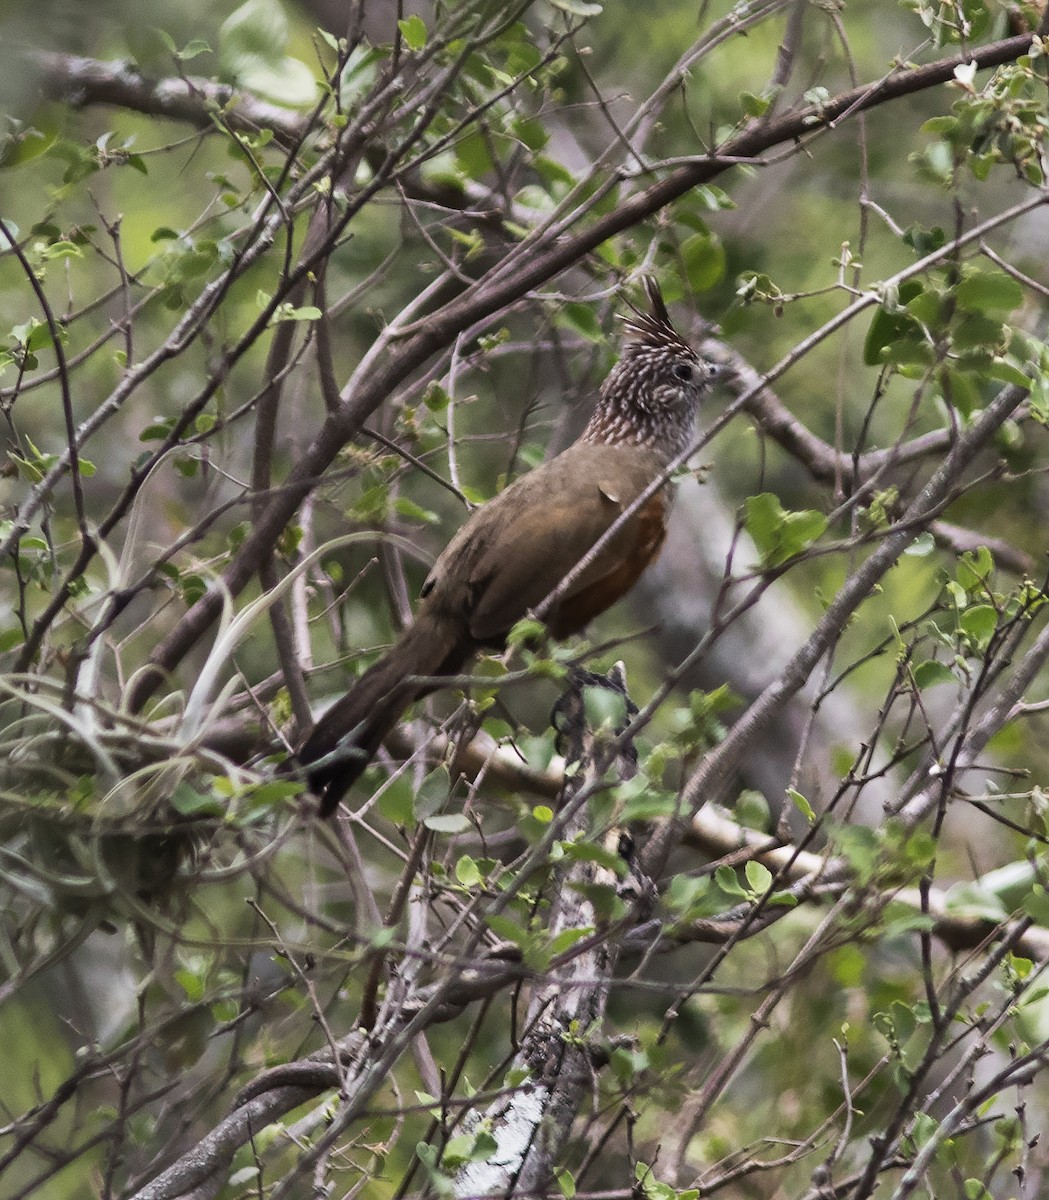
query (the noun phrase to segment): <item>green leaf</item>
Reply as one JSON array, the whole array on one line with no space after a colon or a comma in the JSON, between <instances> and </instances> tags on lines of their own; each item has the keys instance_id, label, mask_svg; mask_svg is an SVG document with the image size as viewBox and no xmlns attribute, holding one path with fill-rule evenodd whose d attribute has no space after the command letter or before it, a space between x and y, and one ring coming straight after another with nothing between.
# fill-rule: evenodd
<instances>
[{"instance_id":1,"label":"green leaf","mask_svg":"<svg viewBox=\"0 0 1049 1200\"><path fill-rule=\"evenodd\" d=\"M464 854L458 860L455 867L456 880L465 887L474 887L482 883L482 874L475 860L469 855Z\"/></svg>"},{"instance_id":2,"label":"green leaf","mask_svg":"<svg viewBox=\"0 0 1049 1200\"><path fill-rule=\"evenodd\" d=\"M956 297L959 307L971 311L992 311L1006 313L1020 306L1023 301L1023 291L1019 283L1005 272L975 270L966 275L956 289Z\"/></svg>"},{"instance_id":3,"label":"green leaf","mask_svg":"<svg viewBox=\"0 0 1049 1200\"><path fill-rule=\"evenodd\" d=\"M747 892L740 883L735 870L726 864L717 868L715 872L715 882L720 889L727 894L732 896L747 897Z\"/></svg>"},{"instance_id":4,"label":"green leaf","mask_svg":"<svg viewBox=\"0 0 1049 1200\"><path fill-rule=\"evenodd\" d=\"M289 27L282 5L276 0L247 0L222 23L219 35L219 63L221 73L227 78L280 104L299 108L313 102L317 93L317 85L313 73L305 63L284 53L288 41Z\"/></svg>"},{"instance_id":5,"label":"green leaf","mask_svg":"<svg viewBox=\"0 0 1049 1200\"><path fill-rule=\"evenodd\" d=\"M512 123L512 134L517 138L530 150L534 152L542 149L549 140L549 133L543 123L537 119L531 118L519 118Z\"/></svg>"},{"instance_id":6,"label":"green leaf","mask_svg":"<svg viewBox=\"0 0 1049 1200\"><path fill-rule=\"evenodd\" d=\"M990 376L997 381L1016 385L1025 388L1030 387L1031 379L1021 368L1008 358L1003 358L999 356L994 359L989 371Z\"/></svg>"},{"instance_id":7,"label":"green leaf","mask_svg":"<svg viewBox=\"0 0 1049 1200\"><path fill-rule=\"evenodd\" d=\"M588 727L594 730L604 729L615 730L623 727L626 723L627 709L626 699L623 694L607 687L597 686L587 686L582 689L582 696L584 715Z\"/></svg>"},{"instance_id":8,"label":"green leaf","mask_svg":"<svg viewBox=\"0 0 1049 1200\"><path fill-rule=\"evenodd\" d=\"M323 314L319 308L311 305L296 307L288 303L283 303L277 307L270 319L271 324L287 321L314 321L320 319Z\"/></svg>"},{"instance_id":9,"label":"green leaf","mask_svg":"<svg viewBox=\"0 0 1049 1200\"><path fill-rule=\"evenodd\" d=\"M961 614L959 623L961 628L981 649L986 647L997 627L997 611L990 605L976 605L967 609Z\"/></svg>"},{"instance_id":10,"label":"green leaf","mask_svg":"<svg viewBox=\"0 0 1049 1200\"><path fill-rule=\"evenodd\" d=\"M571 302L561 306L556 317L556 324L565 326L591 343L598 344L605 342L605 335L591 306L583 303Z\"/></svg>"},{"instance_id":11,"label":"green leaf","mask_svg":"<svg viewBox=\"0 0 1049 1200\"><path fill-rule=\"evenodd\" d=\"M504 914L493 914L485 918L485 922L490 930L501 939L523 947L529 940L528 932L517 920Z\"/></svg>"},{"instance_id":12,"label":"green leaf","mask_svg":"<svg viewBox=\"0 0 1049 1200\"><path fill-rule=\"evenodd\" d=\"M902 283L893 305L886 301L876 312L871 322L864 345L863 360L866 365L875 366L890 362L899 363L903 362L928 361L929 353L921 326L904 308L923 292L922 286L916 279Z\"/></svg>"},{"instance_id":13,"label":"green leaf","mask_svg":"<svg viewBox=\"0 0 1049 1200\"><path fill-rule=\"evenodd\" d=\"M178 58L184 61L188 61L193 59L201 54L211 52L211 46L206 40L199 38L195 38L190 40L187 44L178 51Z\"/></svg>"},{"instance_id":14,"label":"green leaf","mask_svg":"<svg viewBox=\"0 0 1049 1200\"><path fill-rule=\"evenodd\" d=\"M787 794L798 810L805 818L810 825L815 822L815 813L810 803L805 796L793 788L787 788Z\"/></svg>"},{"instance_id":15,"label":"green leaf","mask_svg":"<svg viewBox=\"0 0 1049 1200\"><path fill-rule=\"evenodd\" d=\"M18 627L13 627L6 630L0 631L0 653L6 652L20 645L25 641L23 631Z\"/></svg>"},{"instance_id":16,"label":"green leaf","mask_svg":"<svg viewBox=\"0 0 1049 1200\"><path fill-rule=\"evenodd\" d=\"M685 241L680 251L686 275L692 288L697 291L707 290L721 282L725 275L726 255L723 245L718 237L712 233L696 233Z\"/></svg>"},{"instance_id":17,"label":"green leaf","mask_svg":"<svg viewBox=\"0 0 1049 1200\"><path fill-rule=\"evenodd\" d=\"M763 894L768 891L772 884L773 874L761 863L755 860L750 860L745 867L745 874L748 882L753 891Z\"/></svg>"},{"instance_id":18,"label":"green leaf","mask_svg":"<svg viewBox=\"0 0 1049 1200\"><path fill-rule=\"evenodd\" d=\"M377 49L357 46L350 54L342 71L339 82L340 101L344 109L350 109L371 89L377 74L378 64L383 54Z\"/></svg>"},{"instance_id":19,"label":"green leaf","mask_svg":"<svg viewBox=\"0 0 1049 1200\"><path fill-rule=\"evenodd\" d=\"M831 839L838 853L842 855L861 879L866 881L878 861L879 847L879 838L876 831L865 826L845 825L834 829Z\"/></svg>"},{"instance_id":20,"label":"green leaf","mask_svg":"<svg viewBox=\"0 0 1049 1200\"><path fill-rule=\"evenodd\" d=\"M425 827L436 833L451 835L461 834L473 828L472 823L463 813L453 813L451 814L437 814L425 817L422 822Z\"/></svg>"},{"instance_id":21,"label":"green leaf","mask_svg":"<svg viewBox=\"0 0 1049 1200\"><path fill-rule=\"evenodd\" d=\"M83 257L83 252L81 248L70 241L61 240L53 243L45 248L41 256L43 260L47 261L60 259L79 258Z\"/></svg>"},{"instance_id":22,"label":"green leaf","mask_svg":"<svg viewBox=\"0 0 1049 1200\"><path fill-rule=\"evenodd\" d=\"M945 896L945 907L947 911L961 917L974 918L999 923L1008 919L1009 914L1000 898L978 882L951 885Z\"/></svg>"},{"instance_id":23,"label":"green leaf","mask_svg":"<svg viewBox=\"0 0 1049 1200\"><path fill-rule=\"evenodd\" d=\"M451 401L451 395L436 381L430 381L422 397L422 402L429 411L436 413L447 409Z\"/></svg>"},{"instance_id":24,"label":"green leaf","mask_svg":"<svg viewBox=\"0 0 1049 1200\"><path fill-rule=\"evenodd\" d=\"M279 104L289 107L304 108L314 103L317 97L317 80L308 65L295 57L282 56L275 61L245 56L238 61L235 77L245 88Z\"/></svg>"},{"instance_id":25,"label":"green leaf","mask_svg":"<svg viewBox=\"0 0 1049 1200\"><path fill-rule=\"evenodd\" d=\"M987 546L980 546L974 551L967 551L961 556L956 571L957 581L970 593L980 589L985 580L989 577L994 568L993 556Z\"/></svg>"},{"instance_id":26,"label":"green leaf","mask_svg":"<svg viewBox=\"0 0 1049 1200\"><path fill-rule=\"evenodd\" d=\"M1041 926L1049 928L1049 894L1041 884L1035 884L1025 899L1023 905L1024 911Z\"/></svg>"},{"instance_id":27,"label":"green leaf","mask_svg":"<svg viewBox=\"0 0 1049 1200\"><path fill-rule=\"evenodd\" d=\"M641 793L633 796L624 802L620 811L620 820L625 824L655 820L673 815L679 810L680 802L675 793L654 788L649 783Z\"/></svg>"},{"instance_id":28,"label":"green leaf","mask_svg":"<svg viewBox=\"0 0 1049 1200\"><path fill-rule=\"evenodd\" d=\"M928 532L924 532L916 537L904 550L904 554L914 557L926 557L934 551L935 547L935 540L932 534Z\"/></svg>"},{"instance_id":29,"label":"green leaf","mask_svg":"<svg viewBox=\"0 0 1049 1200\"><path fill-rule=\"evenodd\" d=\"M440 518L434 511L425 509L407 497L396 498L392 507L395 513L409 519L432 525L439 524Z\"/></svg>"},{"instance_id":30,"label":"green leaf","mask_svg":"<svg viewBox=\"0 0 1049 1200\"><path fill-rule=\"evenodd\" d=\"M903 235L903 241L914 250L919 257L923 257L941 248L947 242L946 234L942 228L925 229L920 225L916 224L909 227ZM955 118L945 118L953 121Z\"/></svg>"},{"instance_id":31,"label":"green leaf","mask_svg":"<svg viewBox=\"0 0 1049 1200\"><path fill-rule=\"evenodd\" d=\"M760 117L767 111L771 103L770 99L756 95L748 91L742 91L739 96L741 106L745 114L752 117Z\"/></svg>"},{"instance_id":32,"label":"green leaf","mask_svg":"<svg viewBox=\"0 0 1049 1200\"><path fill-rule=\"evenodd\" d=\"M604 10L601 4L587 2L587 0L549 0L553 6L572 15L587 18L599 15Z\"/></svg>"},{"instance_id":33,"label":"green leaf","mask_svg":"<svg viewBox=\"0 0 1049 1200\"><path fill-rule=\"evenodd\" d=\"M769 830L771 822L771 816L768 803L763 793L754 789L743 789L735 801L734 808L735 817L741 826L761 832L765 832Z\"/></svg>"},{"instance_id":34,"label":"green leaf","mask_svg":"<svg viewBox=\"0 0 1049 1200\"><path fill-rule=\"evenodd\" d=\"M425 23L419 15L413 15L405 19L398 21L398 27L406 46L413 52L418 52L425 47L427 40L427 31Z\"/></svg>"},{"instance_id":35,"label":"green leaf","mask_svg":"<svg viewBox=\"0 0 1049 1200\"><path fill-rule=\"evenodd\" d=\"M582 926L563 930L551 941L549 949L552 956L558 956L570 949L580 941L594 933L593 927Z\"/></svg>"},{"instance_id":36,"label":"green leaf","mask_svg":"<svg viewBox=\"0 0 1049 1200\"><path fill-rule=\"evenodd\" d=\"M594 843L582 841L566 841L559 844L564 858L571 861L592 863L605 868L621 877L626 874L627 865L623 858L615 851Z\"/></svg>"},{"instance_id":37,"label":"green leaf","mask_svg":"<svg viewBox=\"0 0 1049 1200\"><path fill-rule=\"evenodd\" d=\"M913 674L915 683L920 691L944 683L957 683L955 676L945 664L934 660L927 660L914 667Z\"/></svg>"},{"instance_id":38,"label":"green leaf","mask_svg":"<svg viewBox=\"0 0 1049 1200\"><path fill-rule=\"evenodd\" d=\"M546 627L543 623L533 618L523 618L512 627L507 638L507 646L515 647L538 641L545 635Z\"/></svg>"},{"instance_id":39,"label":"green leaf","mask_svg":"<svg viewBox=\"0 0 1049 1200\"><path fill-rule=\"evenodd\" d=\"M220 58L224 63L245 55L256 56L272 63L282 55L288 41L288 23L282 6L275 0L246 0L221 25L219 33Z\"/></svg>"},{"instance_id":40,"label":"green leaf","mask_svg":"<svg viewBox=\"0 0 1049 1200\"><path fill-rule=\"evenodd\" d=\"M776 496L769 492L748 498L745 505L747 530L757 546L765 566L780 565L801 552L819 538L827 528L826 516L814 510L792 511L784 509Z\"/></svg>"},{"instance_id":41,"label":"green leaf","mask_svg":"<svg viewBox=\"0 0 1049 1200\"><path fill-rule=\"evenodd\" d=\"M223 807L210 790L206 792L199 790L185 781L180 781L173 790L170 797L170 803L176 812L183 816L222 815Z\"/></svg>"},{"instance_id":42,"label":"green leaf","mask_svg":"<svg viewBox=\"0 0 1049 1200\"><path fill-rule=\"evenodd\" d=\"M386 819L399 826L411 826L414 820L414 794L411 782L404 774L391 780L381 791L378 803L379 810Z\"/></svg>"}]
</instances>

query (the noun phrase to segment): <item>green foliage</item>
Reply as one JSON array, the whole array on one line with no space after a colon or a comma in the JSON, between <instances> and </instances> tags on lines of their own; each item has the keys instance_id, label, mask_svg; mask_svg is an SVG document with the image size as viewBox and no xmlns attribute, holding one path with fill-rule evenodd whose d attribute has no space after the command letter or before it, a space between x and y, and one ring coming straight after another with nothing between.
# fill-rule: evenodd
<instances>
[{"instance_id":1,"label":"green foliage","mask_svg":"<svg viewBox=\"0 0 1049 1200\"><path fill-rule=\"evenodd\" d=\"M289 40L289 25L281 0L246 0L243 4L227 18L219 30L218 55L221 74L230 81L249 90L291 106L306 106L315 101L317 89L313 71L303 62L284 53Z\"/></svg>"},{"instance_id":2,"label":"green foliage","mask_svg":"<svg viewBox=\"0 0 1049 1200\"><path fill-rule=\"evenodd\" d=\"M935 1149L922 1186L972 1197L1004 1194L1029 1152L1011 1092L1043 1084L1036 1056L1047 1006L1036 953L1049 918L1042 858L1049 825L1038 647L1044 623L1042 494L1049 392L1043 261L1032 235L1045 157L1045 45L1033 35L1017 61L979 72L970 58L999 36L1000 15L979 1L807 10L792 54L776 5L614 7L543 0L518 11L464 0L411 16L365 4L365 28L316 29L280 0L232 1L206 13L175 4L161 31L84 8L75 48L50 28L48 45L6 64L17 85L0 140L3 448L0 589L0 1034L9 1050L0 1187L21 1195L128 1194L227 1115L241 1086L301 1088L305 1099L233 1151L225 1190L294 1191L311 1144L337 1143L311 1171L330 1192L462 1194L469 1165L499 1166L501 1123L555 1061L587 1086L549 1173L566 1198L635 1182L649 1200L736 1191L840 1190L881 1153L873 1187L891 1191L913 1156ZM573 435L614 358L621 296L642 302L641 274L657 275L677 327L697 345L712 324L770 392L748 397L732 377L702 412L710 440L680 476L712 480L757 547L756 570L713 515L667 538L668 588L602 616L584 641L557 643L530 617L490 656L459 664L472 686L427 695L355 784L337 821L320 824L291 752L301 736L300 681L319 710L391 642L433 558L464 514ZM547 716L577 664L598 670L622 655L639 709L638 770L626 780L610 757L629 709L605 688L582 690L598 764L568 766L581 803L553 797L565 752ZM1030 393L963 468L950 466L1005 389ZM964 1054L1003 1086L947 1137L942 1114L970 1100ZM886 543L893 561L833 630L827 614ZM925 62L962 52L945 88L886 58L889 43ZM863 139L838 97L849 72L868 86ZM915 521L914 498L949 468L945 499ZM989 976L980 972L1006 936L1022 938ZM340 1044L339 1070L315 1082L330 1043ZM680 1188L658 1178L673 1152Z\"/></svg>"},{"instance_id":3,"label":"green foliage","mask_svg":"<svg viewBox=\"0 0 1049 1200\"><path fill-rule=\"evenodd\" d=\"M778 498L769 492L747 498L746 507L746 528L759 550L763 567L776 567L799 555L822 536L827 527L827 520L821 513L811 510L795 512L784 509Z\"/></svg>"}]
</instances>

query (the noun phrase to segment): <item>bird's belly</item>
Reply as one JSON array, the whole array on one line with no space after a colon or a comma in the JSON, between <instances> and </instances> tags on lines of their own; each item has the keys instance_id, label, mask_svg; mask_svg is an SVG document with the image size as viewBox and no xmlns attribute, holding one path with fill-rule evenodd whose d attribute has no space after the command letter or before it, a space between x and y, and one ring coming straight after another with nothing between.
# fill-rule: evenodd
<instances>
[{"instance_id":1,"label":"bird's belly","mask_svg":"<svg viewBox=\"0 0 1049 1200\"><path fill-rule=\"evenodd\" d=\"M603 574L565 597L547 620L554 638L562 638L581 629L613 604L630 590L647 567L657 556L665 538L669 505L665 491L661 490L648 500L635 516L628 527L634 536L626 541L626 552Z\"/></svg>"}]
</instances>

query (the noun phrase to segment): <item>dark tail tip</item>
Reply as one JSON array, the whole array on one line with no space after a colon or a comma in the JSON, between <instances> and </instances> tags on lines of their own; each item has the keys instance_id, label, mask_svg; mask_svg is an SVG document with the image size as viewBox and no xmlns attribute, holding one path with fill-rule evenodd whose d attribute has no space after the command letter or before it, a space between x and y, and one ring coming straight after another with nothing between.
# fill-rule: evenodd
<instances>
[{"instance_id":1,"label":"dark tail tip","mask_svg":"<svg viewBox=\"0 0 1049 1200\"><path fill-rule=\"evenodd\" d=\"M302 745L296 755L311 792L319 799L319 815L325 819L333 814L342 798L365 771L377 748L378 738L375 746L350 740L337 738L333 741L321 722Z\"/></svg>"}]
</instances>

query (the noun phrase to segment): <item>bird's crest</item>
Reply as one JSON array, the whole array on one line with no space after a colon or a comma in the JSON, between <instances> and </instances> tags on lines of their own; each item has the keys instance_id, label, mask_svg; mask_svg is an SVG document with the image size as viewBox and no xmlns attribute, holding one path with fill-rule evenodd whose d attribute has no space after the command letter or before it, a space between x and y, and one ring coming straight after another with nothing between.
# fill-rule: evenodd
<instances>
[{"instance_id":1,"label":"bird's crest","mask_svg":"<svg viewBox=\"0 0 1049 1200\"><path fill-rule=\"evenodd\" d=\"M625 336L627 341L655 349L670 349L695 358L695 352L675 329L670 319L660 287L654 276L646 275L642 279L651 312L645 313L627 301L633 315L624 316Z\"/></svg>"}]
</instances>

